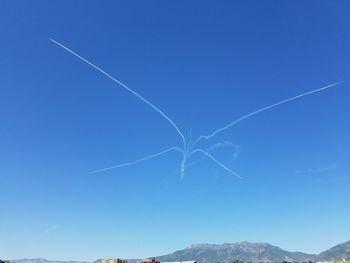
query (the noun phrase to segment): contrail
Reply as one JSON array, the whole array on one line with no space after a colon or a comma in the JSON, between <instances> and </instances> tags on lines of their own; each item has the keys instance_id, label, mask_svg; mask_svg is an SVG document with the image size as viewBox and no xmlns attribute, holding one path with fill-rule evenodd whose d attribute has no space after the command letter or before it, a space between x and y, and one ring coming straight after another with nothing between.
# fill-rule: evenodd
<instances>
[{"instance_id":1,"label":"contrail","mask_svg":"<svg viewBox=\"0 0 350 263\"><path fill-rule=\"evenodd\" d=\"M112 76L102 69L88 60L83 57L70 49L57 41L51 38L49 38L49 40L61 47L67 51L80 59L100 72L112 80L131 93L148 105L156 111L162 116L175 128L177 132L180 136L184 145L184 147L186 146L186 142L185 138L183 134L177 126L166 114L153 104L136 92L131 89L126 85Z\"/></svg>"},{"instance_id":2,"label":"contrail","mask_svg":"<svg viewBox=\"0 0 350 263\"><path fill-rule=\"evenodd\" d=\"M223 127L216 130L209 135L202 135L193 143L191 147L194 147L200 140L205 139L209 139L213 137L219 133L237 124L238 123L255 115L262 112L280 105L303 97L314 93L319 92L338 85L344 82L337 82L332 84L331 84L318 89L317 89L307 92L301 94L281 101L259 109L243 116L235 120L229 124Z\"/></svg>"},{"instance_id":3,"label":"contrail","mask_svg":"<svg viewBox=\"0 0 350 263\"><path fill-rule=\"evenodd\" d=\"M237 147L228 142L215 144L207 150L203 150L198 148L191 150L203 139L209 139L221 132L235 125L240 122L266 110L270 109L293 100L333 87L343 82L334 83L324 87L307 92L301 94L264 107L243 116L237 119L225 126L216 130L208 135L200 135L192 144L192 130L190 130L188 143L186 143L186 138L175 123L161 110L149 101L123 83L115 78L99 67L54 39L49 38L50 41L72 54L98 71L113 81L145 103L167 120L175 129L181 138L183 145L182 147L175 146L157 153L152 154L132 162L129 162L89 172L92 174L101 172L113 169L137 164L144 161L160 156L174 150L178 151L182 153L182 158L180 166L182 179L184 176L186 167L189 167L185 164L191 156L196 153L201 153L209 157L214 162L222 168L239 178L241 178L240 176L213 157L209 152L219 147L227 146L235 148L237 153Z\"/></svg>"},{"instance_id":4,"label":"contrail","mask_svg":"<svg viewBox=\"0 0 350 263\"><path fill-rule=\"evenodd\" d=\"M188 144L186 149L188 149L190 146L192 142L192 137L193 139L192 134L192 127L189 131L189 137Z\"/></svg>"},{"instance_id":5,"label":"contrail","mask_svg":"<svg viewBox=\"0 0 350 263\"><path fill-rule=\"evenodd\" d=\"M180 148L175 146L157 153L149 155L145 157L139 159L135 161L131 162L124 163L109 167L101 169L96 170L89 172L89 174L93 174L106 171L109 170L127 166L134 165L147 160L157 157L171 151L175 150L179 151L183 153L183 150Z\"/></svg>"},{"instance_id":6,"label":"contrail","mask_svg":"<svg viewBox=\"0 0 350 263\"><path fill-rule=\"evenodd\" d=\"M238 152L240 147L237 145L229 141L223 141L225 142L220 142L213 145L209 147L206 151L210 152L218 148L222 148L224 147L231 148L235 150L235 153Z\"/></svg>"},{"instance_id":7,"label":"contrail","mask_svg":"<svg viewBox=\"0 0 350 263\"><path fill-rule=\"evenodd\" d=\"M196 149L191 152L192 154L193 152L193 154L198 152L201 153L205 154L207 156L212 160L218 165L229 172L230 173L241 179L243 178L235 172L231 170L231 169L227 167L223 164L214 158L212 155L205 151L201 149Z\"/></svg>"},{"instance_id":8,"label":"contrail","mask_svg":"<svg viewBox=\"0 0 350 263\"><path fill-rule=\"evenodd\" d=\"M241 148L237 145L229 141L224 141L226 142L220 143L220 142L215 144L211 146L205 150L206 152L210 153L215 150L219 148L224 148L224 147L233 149L234 150L233 159L236 159L240 151L239 148ZM186 169L187 168L191 167L201 162L204 157L204 156L199 159L200 160L194 161L186 165ZM187 159L189 159L192 154L194 154L193 150L192 152L191 152L187 155Z\"/></svg>"}]
</instances>

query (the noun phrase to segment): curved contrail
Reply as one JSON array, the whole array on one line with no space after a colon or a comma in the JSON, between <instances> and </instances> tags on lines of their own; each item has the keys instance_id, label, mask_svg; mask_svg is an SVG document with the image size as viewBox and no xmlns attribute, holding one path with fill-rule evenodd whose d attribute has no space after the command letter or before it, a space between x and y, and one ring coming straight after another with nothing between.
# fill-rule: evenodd
<instances>
[{"instance_id":1,"label":"curved contrail","mask_svg":"<svg viewBox=\"0 0 350 263\"><path fill-rule=\"evenodd\" d=\"M48 39L67 51L80 59L100 72L112 80L131 93L148 105L156 111L162 116L175 128L177 132L180 136L184 145L184 147L186 146L186 142L185 138L183 134L177 126L166 114L153 104L136 92L131 89L123 83L115 78L99 67L86 59L70 49L57 41L51 38Z\"/></svg>"},{"instance_id":2,"label":"curved contrail","mask_svg":"<svg viewBox=\"0 0 350 263\"><path fill-rule=\"evenodd\" d=\"M243 116L235 120L229 124L223 127L216 130L210 134L208 135L202 135L193 143L191 147L194 147L200 140L205 139L209 139L213 137L219 133L231 127L244 120L264 111L275 107L293 100L321 91L338 85L342 83L343 82L337 82L332 84L331 84L318 89L317 89L307 92L301 94L281 101L259 109Z\"/></svg>"}]
</instances>

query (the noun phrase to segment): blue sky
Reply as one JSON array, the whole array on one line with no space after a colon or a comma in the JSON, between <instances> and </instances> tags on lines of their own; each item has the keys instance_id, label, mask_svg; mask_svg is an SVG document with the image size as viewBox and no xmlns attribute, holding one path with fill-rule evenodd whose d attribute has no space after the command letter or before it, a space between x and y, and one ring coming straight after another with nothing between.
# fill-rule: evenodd
<instances>
[{"instance_id":1,"label":"blue sky","mask_svg":"<svg viewBox=\"0 0 350 263\"><path fill-rule=\"evenodd\" d=\"M218 243L243 241L268 242L286 249L317 253L336 244L350 239L349 217L350 149L349 99L350 39L350 3L345 1L51 1L0 1L1 44L0 55L0 183L1 187L0 254L2 258L43 257L53 259L92 260L103 257L143 257L168 253L195 243ZM280 100L339 81L345 81L341 85L283 105L250 118L201 145L205 149L218 142L231 142L239 149L221 148L212 152L215 157L244 178L238 180L207 158L187 169L183 180L179 175L181 156L176 151L137 165L89 175L89 171L136 159L182 143L179 136L167 121L149 107L102 75L49 41L50 36L88 58L144 96L170 116L187 137L191 128L194 137L208 133L247 113Z\"/></svg>"}]
</instances>

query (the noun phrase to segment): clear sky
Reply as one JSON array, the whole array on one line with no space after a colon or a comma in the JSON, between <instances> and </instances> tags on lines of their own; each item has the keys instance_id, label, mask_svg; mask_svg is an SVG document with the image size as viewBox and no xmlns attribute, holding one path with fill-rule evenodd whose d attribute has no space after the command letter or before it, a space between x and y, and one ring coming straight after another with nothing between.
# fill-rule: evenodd
<instances>
[{"instance_id":1,"label":"clear sky","mask_svg":"<svg viewBox=\"0 0 350 263\"><path fill-rule=\"evenodd\" d=\"M246 241L271 243L286 249L317 253L336 244L350 239L349 217L350 151L349 97L350 93L350 1L67 1L5 1L0 1L0 170L0 254L2 258L43 257L51 259L92 260L103 257L135 258L169 253L193 243L216 243ZM339 81L345 81L341 85L261 113L201 144L204 150L217 143L231 142L235 146L212 149L211 153L228 167L239 173L244 179L236 178L207 158L194 157L182 180L180 174L181 154L173 152L137 165L89 175L89 171L133 160L175 146L181 146L181 139L172 126L154 110L89 66L49 41L50 36L88 58L159 107L175 122L188 139L191 127L194 137L212 132L239 117L266 105Z\"/></svg>"}]
</instances>

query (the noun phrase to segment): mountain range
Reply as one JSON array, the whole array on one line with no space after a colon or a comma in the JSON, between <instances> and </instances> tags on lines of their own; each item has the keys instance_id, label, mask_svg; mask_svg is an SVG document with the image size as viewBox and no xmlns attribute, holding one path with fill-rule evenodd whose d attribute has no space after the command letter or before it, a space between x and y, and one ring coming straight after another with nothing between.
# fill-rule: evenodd
<instances>
[{"instance_id":1,"label":"mountain range","mask_svg":"<svg viewBox=\"0 0 350 263\"><path fill-rule=\"evenodd\" d=\"M327 261L345 259L350 260L350 241L343 243L335 246L319 254L311 254L300 252L290 252L268 243L255 243L245 242L216 244L197 244L191 245L185 249L176 251L170 254L156 257L158 261L180 261L193 260L199 262L210 262L214 263L218 262L223 263L231 262L236 259L240 259L245 261L260 262L271 262L294 261L300 262L313 261ZM96 263L99 261L97 260L93 262L75 261L54 261L41 258L29 259L11 260L11 263ZM134 262L137 260L129 260L129 262Z\"/></svg>"},{"instance_id":2,"label":"mountain range","mask_svg":"<svg viewBox=\"0 0 350 263\"><path fill-rule=\"evenodd\" d=\"M179 259L186 260L195 260L198 262L230 262L235 259L240 259L245 261L262 262L271 262L294 261L300 262L314 259L317 255L308 254L300 252L289 252L278 247L265 243L258 243L240 242L238 243L227 243L219 245L215 244L198 244L192 245L182 250L177 251L171 254L159 257L158 260L163 261L175 261Z\"/></svg>"}]
</instances>

